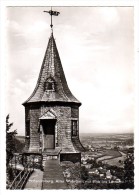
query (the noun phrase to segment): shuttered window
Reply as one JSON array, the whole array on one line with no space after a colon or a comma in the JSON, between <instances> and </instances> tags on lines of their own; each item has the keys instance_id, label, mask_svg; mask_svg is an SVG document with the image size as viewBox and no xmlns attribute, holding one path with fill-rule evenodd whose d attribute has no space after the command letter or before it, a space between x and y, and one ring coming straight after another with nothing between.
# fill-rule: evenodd
<instances>
[{"instance_id":1,"label":"shuttered window","mask_svg":"<svg viewBox=\"0 0 139 195\"><path fill-rule=\"evenodd\" d=\"M26 123L26 136L30 136L30 120L27 120Z\"/></svg>"},{"instance_id":2,"label":"shuttered window","mask_svg":"<svg viewBox=\"0 0 139 195\"><path fill-rule=\"evenodd\" d=\"M44 90L49 91L54 91L55 89L55 82L53 78L49 77L44 84Z\"/></svg>"},{"instance_id":3,"label":"shuttered window","mask_svg":"<svg viewBox=\"0 0 139 195\"><path fill-rule=\"evenodd\" d=\"M73 120L71 121L72 131L72 136L77 136L77 120Z\"/></svg>"}]
</instances>

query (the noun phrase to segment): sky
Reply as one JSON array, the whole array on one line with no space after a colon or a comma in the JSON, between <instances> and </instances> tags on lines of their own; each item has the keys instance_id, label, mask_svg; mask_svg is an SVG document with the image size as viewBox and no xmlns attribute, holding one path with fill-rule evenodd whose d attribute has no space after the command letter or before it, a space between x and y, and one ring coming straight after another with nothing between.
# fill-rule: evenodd
<instances>
[{"instance_id":1,"label":"sky","mask_svg":"<svg viewBox=\"0 0 139 195\"><path fill-rule=\"evenodd\" d=\"M61 15L53 17L54 35L62 64L69 87L75 97L81 102L79 123L80 133L124 133L133 132L134 128L134 20L134 11L133 7L54 7L53 10L59 11ZM10 114L10 121L14 123L13 129L17 129L19 135L24 135L25 127L25 112L22 103L27 100L35 88L41 66L50 35L50 16L43 10L49 10L51 7L8 7L6 21L7 64L6 69L6 112Z\"/></svg>"}]
</instances>

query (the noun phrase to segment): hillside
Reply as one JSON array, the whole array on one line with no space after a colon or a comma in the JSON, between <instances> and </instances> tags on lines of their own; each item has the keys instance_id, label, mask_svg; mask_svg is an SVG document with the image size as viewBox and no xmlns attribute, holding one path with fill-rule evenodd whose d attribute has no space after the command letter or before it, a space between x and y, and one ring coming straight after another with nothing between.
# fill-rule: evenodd
<instances>
[{"instance_id":1,"label":"hillside","mask_svg":"<svg viewBox=\"0 0 139 195\"><path fill-rule=\"evenodd\" d=\"M22 153L23 150L25 145L25 137L23 136L16 136L15 141L16 152L18 153Z\"/></svg>"}]
</instances>

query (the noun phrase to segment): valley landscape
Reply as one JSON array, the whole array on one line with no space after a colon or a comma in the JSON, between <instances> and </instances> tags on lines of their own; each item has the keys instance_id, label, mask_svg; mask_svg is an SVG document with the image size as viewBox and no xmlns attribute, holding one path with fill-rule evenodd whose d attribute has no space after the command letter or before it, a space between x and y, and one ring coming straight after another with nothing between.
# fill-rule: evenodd
<instances>
[{"instance_id":1,"label":"valley landscape","mask_svg":"<svg viewBox=\"0 0 139 195\"><path fill-rule=\"evenodd\" d=\"M81 142L85 148L85 152L82 152L81 159L81 167L78 163L66 162L61 164L63 171L64 177L70 189L134 189L134 136L132 133L122 134L113 134L107 133L103 134L97 133L99 134L95 134L89 133L91 134L83 133L85 134L80 134L80 138ZM24 145L24 136L18 136L15 138L19 141L16 142L18 146L16 146L18 152L22 152Z\"/></svg>"}]
</instances>

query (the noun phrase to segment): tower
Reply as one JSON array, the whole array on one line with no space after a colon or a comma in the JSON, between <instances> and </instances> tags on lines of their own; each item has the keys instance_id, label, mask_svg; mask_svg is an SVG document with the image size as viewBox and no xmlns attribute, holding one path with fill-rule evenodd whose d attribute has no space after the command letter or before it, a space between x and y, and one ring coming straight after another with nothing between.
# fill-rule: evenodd
<instances>
[{"instance_id":1,"label":"tower","mask_svg":"<svg viewBox=\"0 0 139 195\"><path fill-rule=\"evenodd\" d=\"M69 160L75 162L80 161L81 157L81 153L84 149L79 139L79 108L81 104L73 95L70 90L67 83L59 55L54 37L52 31L49 39L46 51L44 57L38 80L35 88L32 94L23 104L25 108L25 128L26 144L25 148L28 153L40 153L44 156L50 157L55 156L59 156L61 161L65 160Z\"/></svg>"}]
</instances>

